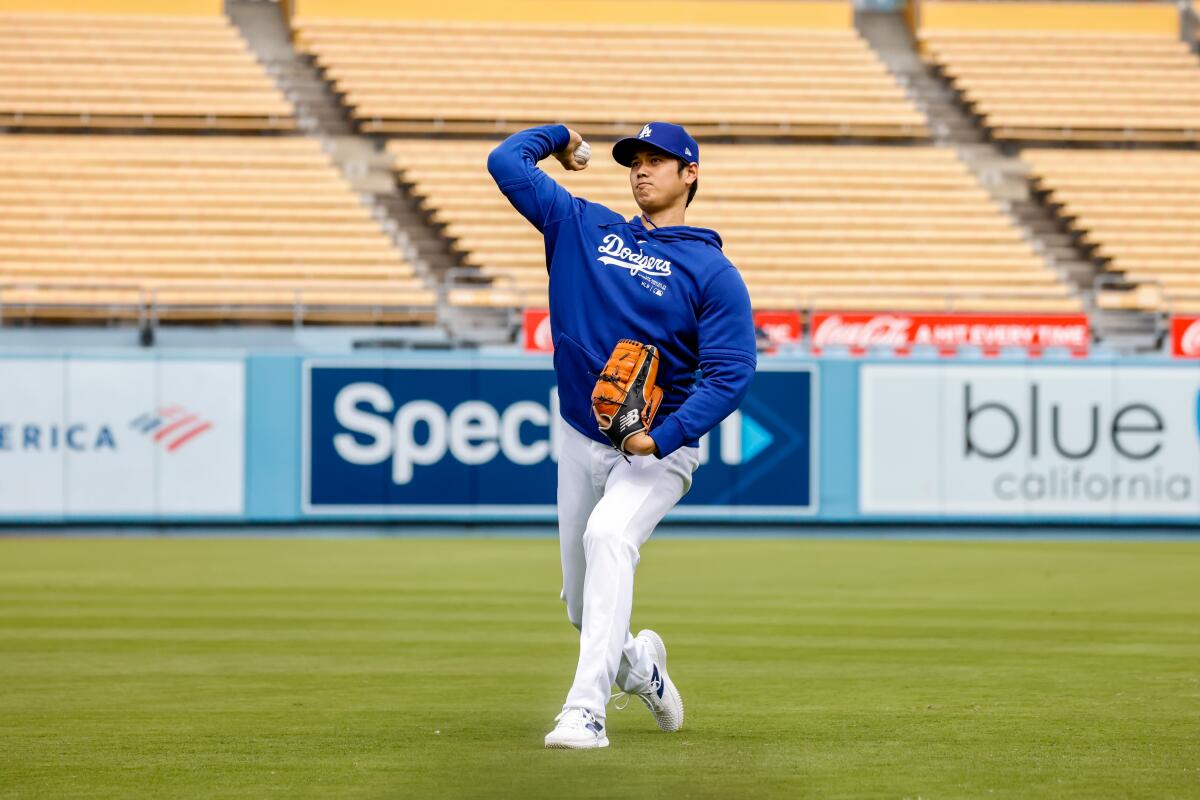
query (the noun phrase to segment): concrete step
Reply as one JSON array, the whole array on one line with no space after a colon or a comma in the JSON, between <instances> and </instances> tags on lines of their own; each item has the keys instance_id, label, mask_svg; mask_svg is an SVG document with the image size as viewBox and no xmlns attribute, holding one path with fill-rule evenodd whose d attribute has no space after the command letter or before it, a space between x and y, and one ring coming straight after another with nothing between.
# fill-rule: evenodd
<instances>
[{"instance_id":1,"label":"concrete step","mask_svg":"<svg viewBox=\"0 0 1200 800\"><path fill-rule=\"evenodd\" d=\"M1138 311L1094 310L1090 316L1092 326L1098 341L1119 352L1153 352L1162 349L1166 332L1166 322L1163 315Z\"/></svg>"},{"instance_id":2,"label":"concrete step","mask_svg":"<svg viewBox=\"0 0 1200 800\"><path fill-rule=\"evenodd\" d=\"M441 228L432 224L424 213L417 206L416 198L405 191L403 187L393 184L394 192L375 196L376 201L399 226L409 234L411 242L418 250L423 261L427 264L432 276L440 282L448 270L461 266L462 260L452 241L441 233Z\"/></svg>"},{"instance_id":3,"label":"concrete step","mask_svg":"<svg viewBox=\"0 0 1200 800\"><path fill-rule=\"evenodd\" d=\"M1037 233L1036 240L1049 249L1064 250L1074 256L1076 253L1076 246L1074 237L1065 234L1057 233Z\"/></svg>"}]
</instances>

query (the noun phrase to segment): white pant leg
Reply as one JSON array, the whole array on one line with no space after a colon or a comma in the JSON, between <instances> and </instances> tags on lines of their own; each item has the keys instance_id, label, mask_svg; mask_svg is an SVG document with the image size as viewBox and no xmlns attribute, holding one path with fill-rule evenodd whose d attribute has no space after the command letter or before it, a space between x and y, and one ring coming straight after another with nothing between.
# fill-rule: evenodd
<instances>
[{"instance_id":1,"label":"white pant leg","mask_svg":"<svg viewBox=\"0 0 1200 800\"><path fill-rule=\"evenodd\" d=\"M560 596L567 606L568 619L576 629L582 629L586 562L583 539L589 517L603 493L609 472L621 459L612 449L594 442L559 420L561 449L558 466L558 520L563 581ZM653 654L643 653L640 644L627 632L616 682L625 691L636 690L649 682Z\"/></svg>"},{"instance_id":2,"label":"white pant leg","mask_svg":"<svg viewBox=\"0 0 1200 800\"><path fill-rule=\"evenodd\" d=\"M585 708L602 718L623 657L629 662L627 684L645 679L640 675L648 669L648 656L628 633L632 606L634 573L640 558L639 550L658 524L691 487L692 474L699 461L698 448L682 448L666 458L636 457L627 462L611 449L604 456L612 466L602 496L589 517L583 537L586 564L580 654L575 680L564 705Z\"/></svg>"},{"instance_id":3,"label":"white pant leg","mask_svg":"<svg viewBox=\"0 0 1200 800\"><path fill-rule=\"evenodd\" d=\"M575 628L582 629L586 562L583 540L589 516L602 496L608 468L602 463L595 463L594 451L601 446L576 431L560 419L560 449L558 465L557 503L560 551L563 579L561 598L566 604L568 619Z\"/></svg>"}]
</instances>

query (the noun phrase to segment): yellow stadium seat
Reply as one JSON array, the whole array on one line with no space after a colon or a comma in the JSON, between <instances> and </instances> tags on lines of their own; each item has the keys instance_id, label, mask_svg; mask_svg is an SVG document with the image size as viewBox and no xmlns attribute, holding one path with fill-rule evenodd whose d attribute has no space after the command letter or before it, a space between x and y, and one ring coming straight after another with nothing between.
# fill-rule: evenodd
<instances>
[{"instance_id":1,"label":"yellow stadium seat","mask_svg":"<svg viewBox=\"0 0 1200 800\"><path fill-rule=\"evenodd\" d=\"M1179 303L1192 303L1194 289L1200 285L1200 169L1200 152L1181 150L1112 150L1092 151L1033 148L1023 151L1023 158L1030 164L1032 184L1056 204L1098 256L1107 259L1106 270L1122 277L1135 287L1134 291L1107 290L1096 298L1102 308L1159 311L1178 310Z\"/></svg>"},{"instance_id":2,"label":"yellow stadium seat","mask_svg":"<svg viewBox=\"0 0 1200 800\"><path fill-rule=\"evenodd\" d=\"M687 125L694 134L812 137L858 135L892 139L927 139L924 118L853 29L753 28L722 26L696 28L687 40L648 39L637 32L617 26L483 22L356 21L301 17L296 23L298 45L313 55L345 96L364 132L385 134L491 133L514 130L549 119L569 119L587 135L613 131L650 118L670 118ZM546 69L569 60L576 73L589 76L570 93L546 91ZM671 85L671 93L647 95L639 84L647 73Z\"/></svg>"},{"instance_id":3,"label":"yellow stadium seat","mask_svg":"<svg viewBox=\"0 0 1200 800\"><path fill-rule=\"evenodd\" d=\"M1079 298L1030 246L950 150L930 147L705 144L700 190L688 223L716 228L724 238L726 252L743 273L754 304L758 308L846 306L911 310L973 307L984 310L1081 310ZM451 305L499 308L545 304L548 283L541 237L510 208L484 170L491 142L405 139L388 142L399 180L412 186L479 277L493 281L493 286L455 286L446 296ZM603 157L583 172L569 173L544 165L568 190L631 216L634 212L625 169ZM594 150L605 153L611 144L596 141Z\"/></svg>"},{"instance_id":4,"label":"yellow stadium seat","mask_svg":"<svg viewBox=\"0 0 1200 800\"><path fill-rule=\"evenodd\" d=\"M923 56L952 82L997 139L1019 141L1132 142L1171 143L1200 141L1200 70L1195 57L1172 28L1136 33L1090 30L1086 14L1077 18L1077 30L1020 30L926 27L920 34ZM1121 12L1136 16L1135 8L1125 5ZM1144 13L1158 18L1160 9L1147 9ZM1004 4L979 3L997 10Z\"/></svg>"},{"instance_id":5,"label":"yellow stadium seat","mask_svg":"<svg viewBox=\"0 0 1200 800\"><path fill-rule=\"evenodd\" d=\"M0 12L0 125L11 128L287 131L296 129L292 108L248 50L231 23L222 16L193 17L174 15L32 14Z\"/></svg>"},{"instance_id":6,"label":"yellow stadium seat","mask_svg":"<svg viewBox=\"0 0 1200 800\"><path fill-rule=\"evenodd\" d=\"M397 248L322 151L318 142L310 139L168 135L122 136L0 135L0 161L8 165L0 175L0 316L36 319L142 319L208 321L430 322L436 317L437 295Z\"/></svg>"}]
</instances>

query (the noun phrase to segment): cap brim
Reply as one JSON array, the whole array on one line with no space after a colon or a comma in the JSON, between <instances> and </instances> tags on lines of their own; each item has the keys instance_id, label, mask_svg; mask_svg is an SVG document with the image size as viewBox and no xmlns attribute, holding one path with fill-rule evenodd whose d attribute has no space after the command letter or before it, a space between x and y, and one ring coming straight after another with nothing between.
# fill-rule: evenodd
<instances>
[{"instance_id":1,"label":"cap brim","mask_svg":"<svg viewBox=\"0 0 1200 800\"><path fill-rule=\"evenodd\" d=\"M639 149L648 147L659 151L676 158L685 158L684 156L674 153L662 147L645 140L634 137L628 137L618 141L613 147L612 154L615 160L623 166L630 167L633 157Z\"/></svg>"}]
</instances>

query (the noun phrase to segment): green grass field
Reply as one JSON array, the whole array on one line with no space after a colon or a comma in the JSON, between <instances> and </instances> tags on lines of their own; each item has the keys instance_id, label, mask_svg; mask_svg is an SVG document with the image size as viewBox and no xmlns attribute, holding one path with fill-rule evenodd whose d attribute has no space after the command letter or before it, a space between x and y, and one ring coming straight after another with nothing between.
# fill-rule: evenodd
<instances>
[{"instance_id":1,"label":"green grass field","mask_svg":"<svg viewBox=\"0 0 1200 800\"><path fill-rule=\"evenodd\" d=\"M576 657L575 635L558 600L557 544L549 539L274 539L0 539L0 797L132 797L417 797L589 798L594 797L1030 798L1200 797L1200 543L665 539L647 545L638 577L634 624L662 632L689 715L683 732L663 735L640 703L609 713L611 748L601 752L544 751L540 744L568 688Z\"/></svg>"}]
</instances>

